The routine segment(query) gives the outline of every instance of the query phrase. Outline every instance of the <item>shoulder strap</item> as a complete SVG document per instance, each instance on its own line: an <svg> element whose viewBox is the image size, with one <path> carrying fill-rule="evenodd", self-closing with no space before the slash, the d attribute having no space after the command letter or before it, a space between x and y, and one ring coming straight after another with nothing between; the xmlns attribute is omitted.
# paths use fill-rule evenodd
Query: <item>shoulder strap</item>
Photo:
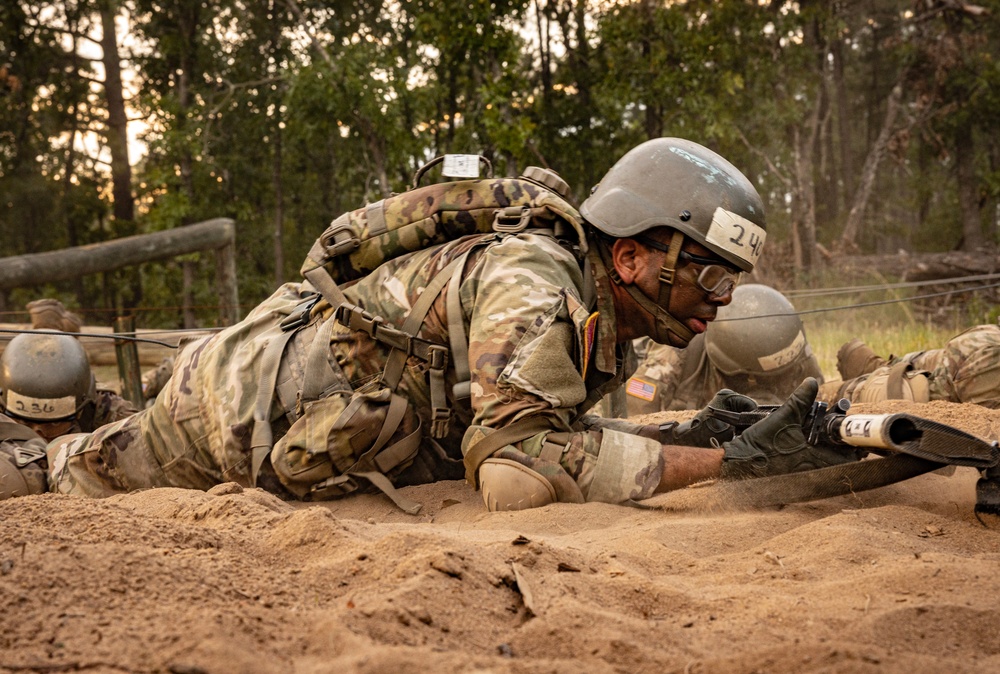
<svg viewBox="0 0 1000 674"><path fill-rule="evenodd" d="M8 419L0 418L0 441L24 441L41 438L36 432L27 426Z"/></svg>
<svg viewBox="0 0 1000 674"><path fill-rule="evenodd" d="M892 366L889 370L886 383L886 397L890 400L897 400L904 399L904 387L903 380L906 373L912 369L912 363L906 361L902 361Z"/></svg>
<svg viewBox="0 0 1000 674"><path fill-rule="evenodd" d="M449 283L446 301L449 341L451 352L451 360L455 369L457 381L453 388L453 394L456 400L467 400L471 394L471 379L468 361L468 342L464 325L464 317L461 303L460 290L462 278L462 273L453 276ZM459 271L463 270L471 250L462 255Z"/></svg>
<svg viewBox="0 0 1000 674"><path fill-rule="evenodd" d="M253 417L254 422L251 437L251 485L256 486L260 468L273 447L273 435L270 419L270 411L281 358L289 339L295 334L296 329L283 331L268 342L262 355L258 377L258 388Z"/></svg>

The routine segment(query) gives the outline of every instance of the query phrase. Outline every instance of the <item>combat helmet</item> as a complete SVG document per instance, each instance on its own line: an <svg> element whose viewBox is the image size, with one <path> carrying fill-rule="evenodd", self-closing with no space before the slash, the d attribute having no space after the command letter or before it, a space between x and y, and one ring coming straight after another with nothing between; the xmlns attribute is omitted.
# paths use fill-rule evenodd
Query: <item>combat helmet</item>
<svg viewBox="0 0 1000 674"><path fill-rule="evenodd" d="M731 163L710 149L688 140L677 138L657 138L641 144L624 155L608 172L581 206L580 212L589 223L606 237L617 238L637 237L648 230L660 227L670 228L673 233L660 276L660 293L655 303L633 286L625 287L630 295L657 319L658 333L652 339L668 344L668 331L687 343L694 334L666 311L674 273L685 237L691 238L742 272L752 272L761 253L766 235L766 227L763 203L752 183ZM609 273L616 284L621 282L606 258Z"/></svg>
<svg viewBox="0 0 1000 674"><path fill-rule="evenodd" d="M53 332L41 331L16 335L8 344L0 357L0 408L10 416L38 423L47 423L71 418L96 397L96 385L85 350L76 338Z"/></svg>
<svg viewBox="0 0 1000 674"><path fill-rule="evenodd" d="M802 322L789 300L777 290L762 284L748 284L735 288L731 304L720 308L715 321L710 323L705 333L705 349L711 363L725 375L775 376L780 375L814 356L806 339Z"/></svg>

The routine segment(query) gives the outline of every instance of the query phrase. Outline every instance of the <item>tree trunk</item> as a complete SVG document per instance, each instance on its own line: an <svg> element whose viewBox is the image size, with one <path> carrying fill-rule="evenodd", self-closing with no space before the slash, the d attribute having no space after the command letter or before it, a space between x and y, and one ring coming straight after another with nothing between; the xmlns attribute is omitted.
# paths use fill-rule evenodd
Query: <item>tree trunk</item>
<svg viewBox="0 0 1000 674"><path fill-rule="evenodd" d="M978 194L979 192L974 163L975 149L973 141L971 125L963 122L956 131L955 147L956 174L958 185L958 193L962 223L963 239L962 249L966 251L974 251L983 246L985 242L982 228Z"/></svg>
<svg viewBox="0 0 1000 674"><path fill-rule="evenodd" d="M102 62L105 70L104 87L108 117L106 139L111 158L111 168L114 224L112 229L117 237L134 235L137 231L134 219L135 206L131 183L131 170L128 149L127 119L121 74L121 61L117 44L115 21L118 8L116 0L106 0L100 4L100 16L102 27ZM141 304L143 295L141 274L136 268L123 271L125 290L121 291L121 300L124 307L133 308Z"/></svg>
<svg viewBox="0 0 1000 674"><path fill-rule="evenodd" d="M276 115L275 127L273 131L275 141L274 145L272 179L275 193L273 246L275 267L275 280L277 287L285 283L285 265L283 243L283 230L284 212L282 174L282 165L283 159L282 144L281 114L279 110Z"/></svg>
<svg viewBox="0 0 1000 674"><path fill-rule="evenodd" d="M104 85L108 115L107 142L111 157L111 164L114 218L119 225L119 235L129 235L135 233L134 227L130 224L121 229L121 223L132 223L134 219L134 201L131 185L131 170L128 152L127 119L124 100L119 51L117 45L115 25L116 6L113 0L109 0L101 5L102 36L103 62L105 73Z"/></svg>
<svg viewBox="0 0 1000 674"><path fill-rule="evenodd" d="M867 204L871 194L879 165L885 153L888 142L892 134L894 125L903 91L901 85L896 85L887 100L886 112L881 131L866 159L858 188L843 231L840 240L840 247L847 251L857 250L857 237Z"/></svg>
<svg viewBox="0 0 1000 674"><path fill-rule="evenodd" d="M854 174L853 170L854 162L852 144L853 136L851 128L852 119L845 80L845 72L843 39L837 39L832 42L833 68L833 84L836 100L836 112L839 141L838 146L840 151L838 172L840 185L838 192L838 203L846 203L846 195L854 193Z"/></svg>
<svg viewBox="0 0 1000 674"><path fill-rule="evenodd" d="M195 35L199 25L199 14L196 8L188 15L182 7L179 18L180 32L185 44L189 47L181 51L180 66L176 75L178 104L177 127L183 136L188 130L187 116L190 105L190 87L194 65L189 49L194 43ZM182 306L182 327L186 329L195 328L197 321L194 310L194 281L197 269L195 260L183 260L181 264L182 274L181 302ZM193 159L185 143L179 161L182 192L186 197L189 208L195 203L196 197L193 182ZM190 224L190 215L183 215L180 224L185 226Z"/></svg>

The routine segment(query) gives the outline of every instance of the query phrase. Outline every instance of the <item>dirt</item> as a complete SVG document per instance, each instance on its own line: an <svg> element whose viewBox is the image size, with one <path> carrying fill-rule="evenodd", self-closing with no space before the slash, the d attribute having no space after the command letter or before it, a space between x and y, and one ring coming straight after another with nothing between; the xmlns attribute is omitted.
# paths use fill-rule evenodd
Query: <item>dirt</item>
<svg viewBox="0 0 1000 674"><path fill-rule="evenodd" d="M675 672L1000 672L1000 523L974 516L976 469L960 467L950 475L931 473L885 488L808 503L749 510L704 508L694 488L656 497L646 509L602 504L554 505L531 511L489 514L474 490L458 481L404 489L425 507L416 517L403 514L381 495L362 495L322 505L288 504L262 491L223 484L209 492L160 488L96 501L51 494L0 502L0 672L170 672L181 674L244 672ZM988 440L1000 438L1000 411L940 403L858 407L854 411L903 411L950 424Z"/></svg>

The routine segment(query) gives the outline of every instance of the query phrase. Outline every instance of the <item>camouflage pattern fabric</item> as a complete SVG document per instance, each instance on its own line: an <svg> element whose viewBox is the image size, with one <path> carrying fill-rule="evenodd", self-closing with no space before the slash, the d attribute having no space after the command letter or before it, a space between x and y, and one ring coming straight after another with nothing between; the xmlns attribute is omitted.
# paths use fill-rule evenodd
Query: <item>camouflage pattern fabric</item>
<svg viewBox="0 0 1000 674"><path fill-rule="evenodd" d="M568 225L575 231L574 238L583 240L582 218L571 205L553 192L527 180L506 178L447 182L426 186L384 199L339 216L319 239L326 244L342 241L348 232L359 242L357 248L348 254L334 257L325 264L330 276L338 283L355 280L371 273L386 261L407 253L426 249L476 233L487 234L492 232L497 208L511 208L517 220L522 208L531 208L532 226L556 228ZM307 258L302 267L303 274L314 266L315 262Z"/></svg>
<svg viewBox="0 0 1000 674"><path fill-rule="evenodd" d="M174 361L174 357L165 357L155 368L148 370L142 374L141 381L143 397L146 402L153 401L162 389L173 372Z"/></svg>
<svg viewBox="0 0 1000 674"><path fill-rule="evenodd" d="M811 352L792 367L772 376L725 375L714 366L706 354L704 334L696 336L684 350L656 343L646 338L636 340L636 352L639 358L639 366L626 385L626 392L628 415L633 416L668 410L694 410L704 408L719 390L727 388L751 397L760 404L782 404L805 378L812 377L823 383L823 376L817 361Z"/></svg>
<svg viewBox="0 0 1000 674"><path fill-rule="evenodd" d="M135 407L129 401L112 391L98 388L93 416L91 419L81 420L79 429L74 429L70 432L90 432L104 425L125 419L136 413Z"/></svg>
<svg viewBox="0 0 1000 674"><path fill-rule="evenodd" d="M597 291L596 307L587 308L582 301L584 280L579 261L551 236L530 230L519 233L475 235L387 262L345 290L348 300L398 327L432 277L457 256L472 251L461 277L460 296L469 348L471 402L449 400L453 413L448 436L434 441L426 436L431 414L426 364L411 358L396 391L410 401L406 428L422 427L426 432L415 460L391 479L397 486L462 477L462 455L476 439L527 415L544 415L559 434L559 462L541 459L547 432L499 452L539 471L569 500L587 498L603 436L573 422L612 388L621 385L635 359L629 346L616 345L614 311L608 278L598 258L590 252ZM176 358L173 374L152 406L130 418L84 435L59 440L48 446L54 491L97 497L152 486L174 486L206 489L224 480L250 484L250 440L262 352L279 331L277 326L309 289L307 284L286 284L237 325L189 344ZM328 362L339 381L327 389L361 389L380 377L388 354L387 346L338 325L331 332ZM321 300L311 311L312 328L296 334L285 353L282 371L299 385L311 337L333 315L333 308ZM657 487L662 467L655 461L641 468L616 498L646 498ZM445 292L433 304L420 332L420 338L448 345ZM270 410L278 443L291 423L301 423L319 404L292 411L274 401ZM445 384L450 396L458 377L449 365ZM324 434L332 420L322 415L313 420Z"/></svg>
<svg viewBox="0 0 1000 674"><path fill-rule="evenodd" d="M928 379L930 400L941 400L959 403L974 403L993 409L1000 409L1000 325L985 324L973 327L950 339L942 348L909 353L900 357L890 357L886 364L870 373L845 382L830 382L821 392L821 397L828 399L837 396L843 396L854 402L861 400L865 394L866 383L881 380L890 368L900 363L910 363L915 371L925 373Z"/></svg>
<svg viewBox="0 0 1000 674"><path fill-rule="evenodd" d="M127 419L136 413L130 403L111 391L101 389L97 393L97 397L92 408L85 410L81 416L69 422L61 422L40 425L49 427L50 436L58 433L62 434L56 441L70 437L77 437L82 432L89 432L108 424ZM35 430L39 425L29 425L15 418L0 413L0 453L14 458L20 448L32 454L45 454L48 442ZM47 479L44 462L33 462L19 468L33 490L32 494L46 491Z"/></svg>

